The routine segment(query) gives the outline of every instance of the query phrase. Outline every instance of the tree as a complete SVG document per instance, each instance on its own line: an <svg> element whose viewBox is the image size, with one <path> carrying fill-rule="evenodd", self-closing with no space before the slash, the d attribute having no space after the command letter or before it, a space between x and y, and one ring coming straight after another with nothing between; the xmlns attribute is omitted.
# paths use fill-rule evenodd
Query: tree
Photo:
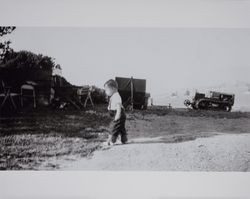
<svg viewBox="0 0 250 199"><path fill-rule="evenodd" d="M2 64L2 67L15 68L37 68L47 70L51 70L55 67L55 63L53 58L39 54L38 55L29 51L26 51L22 50L24 51L14 52L14 51L5 56L5 58Z"/></svg>
<svg viewBox="0 0 250 199"><path fill-rule="evenodd" d="M11 33L17 28L13 26L0 26L0 39L1 37L0 44L0 63L3 62L4 59L6 55L13 51L14 50L10 48L11 41L10 43L9 39L8 41L2 41L3 36Z"/></svg>
<svg viewBox="0 0 250 199"><path fill-rule="evenodd" d="M9 34L14 30L17 28L13 26L0 26L0 37L5 36L3 35Z"/></svg>

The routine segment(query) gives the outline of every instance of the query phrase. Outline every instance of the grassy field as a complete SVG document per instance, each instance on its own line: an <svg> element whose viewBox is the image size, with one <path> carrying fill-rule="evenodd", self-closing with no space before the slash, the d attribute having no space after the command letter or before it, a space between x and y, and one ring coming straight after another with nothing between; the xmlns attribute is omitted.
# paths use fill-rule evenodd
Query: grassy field
<svg viewBox="0 0 250 199"><path fill-rule="evenodd" d="M87 157L91 156L92 152L101 148L101 144L107 139L109 126L111 120L104 107L98 107L93 111L60 111L42 110L25 113L19 113L14 116L0 117L0 170L39 169L60 169L62 162L67 161L76 161L82 157ZM135 142L140 138L147 138L162 137L161 142L171 143L193 140L200 137L209 137L220 133L230 134L249 133L250 127L250 113L242 112L234 112L196 111L184 109L167 109L163 107L155 107L144 111L136 111L127 113L127 121L126 125L128 132L129 139ZM156 138L156 142L160 142Z"/></svg>
<svg viewBox="0 0 250 199"><path fill-rule="evenodd" d="M0 117L0 169L33 169L44 164L44 169L49 169L58 168L58 164L50 163L50 160L58 159L73 160L82 157L90 156L92 152L97 149L104 140L106 140L108 133L107 131L111 118L101 110L93 111L62 111L40 110L41 111L26 113L21 113L11 117Z"/></svg>
<svg viewBox="0 0 250 199"><path fill-rule="evenodd" d="M162 137L165 142L179 142L183 141L192 140L198 137L207 137L212 136L219 133L232 133L236 134L241 133L250 133L250 113L246 112L228 112L206 111L202 111L183 109L168 109L154 108L143 112L136 112L128 118L128 122L127 127L131 138L148 137Z"/></svg>

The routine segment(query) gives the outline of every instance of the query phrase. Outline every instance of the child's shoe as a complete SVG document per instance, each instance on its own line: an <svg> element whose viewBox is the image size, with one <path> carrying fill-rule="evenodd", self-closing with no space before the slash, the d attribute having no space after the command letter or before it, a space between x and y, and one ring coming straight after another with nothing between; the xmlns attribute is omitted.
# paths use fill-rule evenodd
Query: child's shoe
<svg viewBox="0 0 250 199"><path fill-rule="evenodd" d="M126 144L128 141L127 135L121 135L121 142L122 144Z"/></svg>

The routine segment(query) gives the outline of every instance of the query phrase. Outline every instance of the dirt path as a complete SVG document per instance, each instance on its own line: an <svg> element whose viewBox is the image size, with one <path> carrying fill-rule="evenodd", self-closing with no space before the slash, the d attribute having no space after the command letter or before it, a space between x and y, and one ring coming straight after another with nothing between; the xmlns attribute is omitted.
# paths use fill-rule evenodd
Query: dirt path
<svg viewBox="0 0 250 199"><path fill-rule="evenodd" d="M178 171L250 171L250 134L228 135L222 134L208 138L199 138L195 140L179 143L154 143L158 140L160 141L162 137L155 138L152 140L148 138L133 139L129 144L103 148L103 150L96 151L91 158L83 158L78 161L71 162L60 169L99 170L155 170Z"/></svg>

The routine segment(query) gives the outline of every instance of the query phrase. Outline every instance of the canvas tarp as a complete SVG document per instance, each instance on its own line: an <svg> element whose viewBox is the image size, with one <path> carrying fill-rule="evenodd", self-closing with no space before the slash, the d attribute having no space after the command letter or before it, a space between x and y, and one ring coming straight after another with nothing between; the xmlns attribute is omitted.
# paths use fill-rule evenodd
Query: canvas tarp
<svg viewBox="0 0 250 199"><path fill-rule="evenodd" d="M118 85L118 90L121 96L123 103L123 104L126 108L128 105L132 105L131 97L133 100L133 108L142 109L140 108L145 108L144 105L145 107L146 88L146 80L144 79L125 78L123 78L125 77L116 77L115 80L117 81ZM133 89L133 93L132 91Z"/></svg>

